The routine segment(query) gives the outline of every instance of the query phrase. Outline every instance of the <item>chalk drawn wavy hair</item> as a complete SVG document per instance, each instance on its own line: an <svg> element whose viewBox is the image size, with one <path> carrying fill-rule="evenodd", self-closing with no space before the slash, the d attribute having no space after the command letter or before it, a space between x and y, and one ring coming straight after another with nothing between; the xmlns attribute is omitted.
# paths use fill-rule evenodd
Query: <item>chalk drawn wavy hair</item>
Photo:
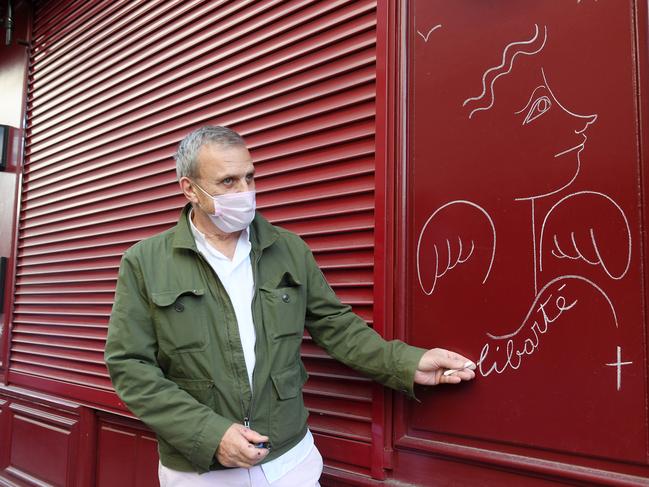
<svg viewBox="0 0 649 487"><path fill-rule="evenodd" d="M529 39L524 41L513 42L507 45L503 51L501 63L497 66L491 67L483 74L482 81L482 93L478 96L468 98L464 101L463 106L471 105L476 107L469 113L469 119L476 112L490 109L495 103L494 85L497 79L510 73L513 68L513 64L515 59L519 54L529 56L537 54L544 48L547 38L547 26L542 26L542 33L538 25L535 23L533 36ZM488 84L489 90L486 89Z"/></svg>

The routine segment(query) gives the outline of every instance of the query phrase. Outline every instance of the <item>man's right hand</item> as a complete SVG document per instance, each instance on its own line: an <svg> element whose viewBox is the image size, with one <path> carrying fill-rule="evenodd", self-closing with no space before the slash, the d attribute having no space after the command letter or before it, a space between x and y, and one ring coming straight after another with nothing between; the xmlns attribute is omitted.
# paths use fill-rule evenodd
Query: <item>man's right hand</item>
<svg viewBox="0 0 649 487"><path fill-rule="evenodd" d="M216 457L220 464L227 467L238 467L249 468L255 465L265 458L268 454L269 450L265 448L259 448L254 445L264 442L268 442L269 438L258 433L240 424L235 423L230 426L223 436L216 452Z"/></svg>

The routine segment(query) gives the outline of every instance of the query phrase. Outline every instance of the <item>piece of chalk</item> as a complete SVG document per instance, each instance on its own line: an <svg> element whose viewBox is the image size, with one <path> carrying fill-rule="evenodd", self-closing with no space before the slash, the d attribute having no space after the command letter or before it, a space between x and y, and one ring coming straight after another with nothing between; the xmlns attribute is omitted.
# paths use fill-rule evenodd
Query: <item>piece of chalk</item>
<svg viewBox="0 0 649 487"><path fill-rule="evenodd" d="M476 365L476 364L470 361L467 361L464 365L463 369L475 370L477 366ZM445 376L449 376L457 372L462 369L448 369L442 374Z"/></svg>

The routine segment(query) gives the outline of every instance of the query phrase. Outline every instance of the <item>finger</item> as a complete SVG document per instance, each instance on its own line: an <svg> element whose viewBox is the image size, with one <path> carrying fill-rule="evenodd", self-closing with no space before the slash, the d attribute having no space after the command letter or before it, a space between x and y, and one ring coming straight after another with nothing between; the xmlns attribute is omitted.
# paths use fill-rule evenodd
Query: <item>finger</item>
<svg viewBox="0 0 649 487"><path fill-rule="evenodd" d="M250 430L242 425L238 424L233 424L226 432L217 451L217 457L221 464L225 466L237 466L249 468L267 455L262 452L258 455L256 450L249 440L249 437L257 438L262 436L257 433Z"/></svg>
<svg viewBox="0 0 649 487"><path fill-rule="evenodd" d="M241 452L242 457L246 463L247 463L251 466L256 464L264 459L268 454L269 450L265 448L261 448L257 447L252 444L248 444L244 451Z"/></svg>
<svg viewBox="0 0 649 487"><path fill-rule="evenodd" d="M473 370L464 368L466 369L459 370L456 375L462 380L466 381L471 380L475 378L475 373Z"/></svg>
<svg viewBox="0 0 649 487"><path fill-rule="evenodd" d="M456 375L460 376L464 380L469 380L475 377L475 373L476 365L472 363L470 365L465 367L461 369L448 369L444 371L443 376L446 377Z"/></svg>
<svg viewBox="0 0 649 487"><path fill-rule="evenodd" d="M465 368L466 369L451 369L446 372L451 372L451 374L445 372L441 378L441 382L448 383L458 383L462 381L467 381L471 380L475 378L475 373L473 370ZM454 379L452 381L449 379Z"/></svg>
<svg viewBox="0 0 649 487"><path fill-rule="evenodd" d="M256 458L254 460L254 464L256 464L260 462L269 454L270 450L266 448L254 448L257 452Z"/></svg>
<svg viewBox="0 0 649 487"><path fill-rule="evenodd" d="M445 376L441 376L439 380L440 385L441 384L457 384L461 382L462 380L460 376L454 374L454 375Z"/></svg>
<svg viewBox="0 0 649 487"><path fill-rule="evenodd" d="M254 448L251 444L247 443L245 444L247 445L236 451L232 452L228 466L233 466L238 467L249 468L254 465L257 461L257 457L262 458L261 455L257 455Z"/></svg>
<svg viewBox="0 0 649 487"><path fill-rule="evenodd" d="M269 438L253 430L249 429L244 429L242 433L245 439L250 443L255 443L253 444L261 443L269 441Z"/></svg>
<svg viewBox="0 0 649 487"><path fill-rule="evenodd" d="M437 361L438 365L442 368L451 369L463 369L469 367L476 365L470 360L458 354L453 353L453 355L449 351L449 355L440 355Z"/></svg>

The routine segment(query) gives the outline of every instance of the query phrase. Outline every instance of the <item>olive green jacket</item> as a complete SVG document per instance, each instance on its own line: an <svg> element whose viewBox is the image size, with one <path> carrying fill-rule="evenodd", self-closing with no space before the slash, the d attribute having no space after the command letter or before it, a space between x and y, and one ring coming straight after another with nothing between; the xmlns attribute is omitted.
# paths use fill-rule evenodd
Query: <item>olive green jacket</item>
<svg viewBox="0 0 649 487"><path fill-rule="evenodd" d="M274 226L257 214L250 228L251 258L255 287L252 309L256 336L256 363L251 391L235 314L227 293L216 274L198 251L188 220L189 205L184 209L177 225L169 230L140 242L126 251L121 263L104 356L116 391L131 411L157 433L161 463L174 470L203 472L222 467L214 457L224 432L235 422L242 424L247 417L252 429L270 438L272 449L265 461L276 458L299 442L306 432L307 411L302 400L302 389L308 375L299 355L305 326L315 342L336 359L385 385L412 395L414 371L424 350L409 346L399 341L385 341L335 296L305 243L295 234Z"/></svg>

